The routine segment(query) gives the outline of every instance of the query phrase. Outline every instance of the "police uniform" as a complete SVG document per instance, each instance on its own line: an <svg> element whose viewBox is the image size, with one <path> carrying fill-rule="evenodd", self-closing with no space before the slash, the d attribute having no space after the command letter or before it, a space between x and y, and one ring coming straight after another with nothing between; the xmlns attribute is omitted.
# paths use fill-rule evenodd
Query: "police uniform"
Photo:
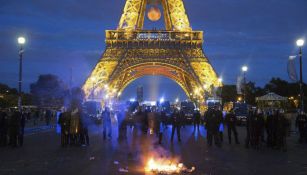
<svg viewBox="0 0 307 175"><path fill-rule="evenodd" d="M307 118L305 114L299 114L296 120L296 127L298 127L300 136L299 141L301 143L303 143L304 140L307 141Z"/></svg>
<svg viewBox="0 0 307 175"><path fill-rule="evenodd" d="M181 116L179 112L177 111L175 111L172 115L172 128L171 141L173 141L173 136L174 138L175 129L177 132L178 142L181 142L181 138L180 134L181 124L182 120L181 122Z"/></svg>
<svg viewBox="0 0 307 175"><path fill-rule="evenodd" d="M231 132L233 132L233 135L234 133L236 143L239 144L238 138L238 134L236 128L236 122L237 120L235 114L232 112L226 115L226 122L228 130L228 136L230 145L231 143Z"/></svg>
<svg viewBox="0 0 307 175"><path fill-rule="evenodd" d="M205 117L206 126L205 124L207 131L207 135L208 145L211 146L212 146L212 142L214 138L214 140L216 145L219 146L221 145L220 140L219 131L219 127L221 122L216 111L212 109L210 109L206 112Z"/></svg>

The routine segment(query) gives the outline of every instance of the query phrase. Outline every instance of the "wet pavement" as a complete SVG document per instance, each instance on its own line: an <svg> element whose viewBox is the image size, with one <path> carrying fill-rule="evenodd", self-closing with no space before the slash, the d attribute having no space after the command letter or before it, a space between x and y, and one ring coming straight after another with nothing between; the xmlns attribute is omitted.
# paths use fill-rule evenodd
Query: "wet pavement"
<svg viewBox="0 0 307 175"><path fill-rule="evenodd" d="M232 174L236 175L257 174L274 174L278 175L295 174L299 175L307 174L307 145L303 145L297 144L297 136L294 134L288 138L288 151L273 150L269 149L264 146L259 150L249 149L245 149L243 144L245 135L245 129L239 126L240 145L229 145L227 140L226 133L224 133L224 142L221 148L215 146L209 147L206 145L205 131L202 127L200 131L193 132L193 126L187 126L182 129L182 142L178 143L176 136L172 145L170 141L171 126L164 130L163 141L161 146L157 144L158 140L155 134L143 134L133 127L127 129L127 140L117 141L117 129L114 125L112 139L108 140L102 140L102 130L101 126L93 126L90 130L90 146L69 146L63 149L60 145L60 137L56 132L56 127L49 130L25 136L25 145L21 148L9 148L11 147L0 148L0 175L10 175L8 174L33 175L61 174L66 175L97 175L144 174L144 166L151 154L172 158L176 157L188 167L194 166L196 169L193 174L198 175Z"/></svg>

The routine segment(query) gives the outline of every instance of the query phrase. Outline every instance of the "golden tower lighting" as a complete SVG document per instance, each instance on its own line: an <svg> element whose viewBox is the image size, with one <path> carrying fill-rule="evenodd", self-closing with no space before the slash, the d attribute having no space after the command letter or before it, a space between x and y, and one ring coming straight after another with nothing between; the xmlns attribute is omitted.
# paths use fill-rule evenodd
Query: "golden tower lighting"
<svg viewBox="0 0 307 175"><path fill-rule="evenodd" d="M116 30L106 30L106 49L96 66L86 81L83 87L87 100L92 87L91 77L96 77L95 92L100 92L107 93L104 91L115 89L121 93L130 83L139 78L148 75L161 75L169 78L175 81L184 91L189 98L194 100L193 93L196 88L198 93L196 101L205 102L204 96L205 92L212 93L210 88L202 88L204 84L209 87L220 87L222 84L218 79L217 75L203 51L203 31L193 31L186 13L183 0L127 0L117 28ZM165 30L144 30L144 19L146 15L146 9L153 6L156 7L162 7L165 25ZM159 18L159 11L155 8L148 11L152 17L153 22ZM119 94L111 93L109 98L114 98Z"/></svg>

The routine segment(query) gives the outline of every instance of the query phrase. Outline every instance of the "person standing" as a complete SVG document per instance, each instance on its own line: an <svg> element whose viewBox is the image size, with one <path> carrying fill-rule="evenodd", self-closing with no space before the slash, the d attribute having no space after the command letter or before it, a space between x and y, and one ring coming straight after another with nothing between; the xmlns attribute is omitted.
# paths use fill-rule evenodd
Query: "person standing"
<svg viewBox="0 0 307 175"><path fill-rule="evenodd" d="M278 144L277 148L279 149L282 149L285 153L287 150L287 145L286 140L288 129L290 125L289 121L287 119L283 113L283 111L281 111L279 116L278 117L278 121L277 125L278 129L278 137L277 141L278 139L277 146Z"/></svg>
<svg viewBox="0 0 307 175"><path fill-rule="evenodd" d="M33 121L33 125L36 126L39 119L40 113L38 108L35 112Z"/></svg>
<svg viewBox="0 0 307 175"><path fill-rule="evenodd" d="M24 138L24 134L25 122L26 118L24 117L26 117L24 113L19 113L20 117L19 115L20 125L20 129L18 137L19 146L23 146Z"/></svg>
<svg viewBox="0 0 307 175"><path fill-rule="evenodd" d="M278 121L279 115L280 115L278 110L275 110L273 115L272 122L272 147L275 148L277 147L278 142L277 137L278 139Z"/></svg>
<svg viewBox="0 0 307 175"><path fill-rule="evenodd" d="M180 133L181 125L182 120L181 122L181 117L180 113L178 109L175 109L171 117L172 121L172 129L171 138L171 142L173 142L173 138L174 138L175 131L177 131L178 142L181 142L181 137Z"/></svg>
<svg viewBox="0 0 307 175"><path fill-rule="evenodd" d="M18 111L14 111L10 119L9 124L10 141L9 141L11 146L13 147L17 147L18 145L18 137L20 129L20 118L19 120L20 115Z"/></svg>
<svg viewBox="0 0 307 175"><path fill-rule="evenodd" d="M273 148L273 125L274 125L273 121L273 117L274 113L273 115L270 111L267 115L267 118L265 126L266 126L267 136L267 145L268 147Z"/></svg>
<svg viewBox="0 0 307 175"><path fill-rule="evenodd" d="M112 135L111 117L111 115L110 111L108 107L105 107L105 109L102 113L103 127L103 139L106 140L106 137L108 133L108 138L111 139Z"/></svg>
<svg viewBox="0 0 307 175"><path fill-rule="evenodd" d="M252 137L252 122L255 114L253 110L251 109L249 109L247 120L246 125L246 133L247 133L245 141L245 147L248 149L250 145L253 146Z"/></svg>
<svg viewBox="0 0 307 175"><path fill-rule="evenodd" d="M237 121L233 108L226 116L226 121L228 132L229 145L230 143L231 145L231 135L232 135L231 133L233 132L235 139L236 144L240 144L238 139L238 135L236 127L237 123Z"/></svg>
<svg viewBox="0 0 307 175"><path fill-rule="evenodd" d="M258 108L257 112L253 118L252 123L252 129L253 127L252 135L253 137L252 138L254 146L254 148L258 150L260 148L260 144L263 128L264 124L264 120L262 111L259 109Z"/></svg>
<svg viewBox="0 0 307 175"><path fill-rule="evenodd" d="M0 112L0 146L6 146L7 142L7 127L8 129L7 123L8 125L7 120L7 114L4 110Z"/></svg>
<svg viewBox="0 0 307 175"><path fill-rule="evenodd" d="M199 131L199 128L201 116L199 109L198 109L194 112L193 117L194 129L194 133L196 131L196 127L197 127L197 131Z"/></svg>
<svg viewBox="0 0 307 175"><path fill-rule="evenodd" d="M214 138L214 140L216 145L220 147L221 145L219 131L219 127L221 122L216 111L214 109L210 108L209 109L205 114L205 126L207 130L207 142L209 146L212 146L212 142Z"/></svg>
<svg viewBox="0 0 307 175"><path fill-rule="evenodd" d="M224 126L224 122L223 113L221 109L220 109L221 107L217 105L216 107L215 105L215 110L217 118L217 120L220 124L219 123L219 128L218 132L220 139L219 139L222 144L223 140L223 136Z"/></svg>
<svg viewBox="0 0 307 175"><path fill-rule="evenodd" d="M65 132L64 127L65 129L65 124L66 124L64 119L65 111L63 110L60 114L59 116L58 123L60 125L61 129L61 145L62 147L66 146L65 139Z"/></svg>
<svg viewBox="0 0 307 175"><path fill-rule="evenodd" d="M81 130L80 135L80 139L81 145L85 145L85 143L88 147L89 143L88 127L89 125L89 118L82 110L80 113L81 120L80 118L80 128Z"/></svg>
<svg viewBox="0 0 307 175"><path fill-rule="evenodd" d="M61 127L61 143L62 147L64 147L68 145L69 144L70 134L70 125L71 115L71 111L68 111L68 110L64 108L59 117L58 123Z"/></svg>
<svg viewBox="0 0 307 175"><path fill-rule="evenodd" d="M45 121L47 126L51 125L50 124L51 117L52 115L52 111L49 109L47 109L45 115Z"/></svg>
<svg viewBox="0 0 307 175"><path fill-rule="evenodd" d="M163 127L164 128L168 127L167 126L167 118L168 120L166 113L164 109L163 108L160 115Z"/></svg>
<svg viewBox="0 0 307 175"><path fill-rule="evenodd" d="M163 134L163 133L165 126L164 117L167 115L164 113L166 112L161 112L161 114L159 115L157 115L157 124L158 140L159 140L158 143L161 144L162 144ZM164 115L165 115L165 116L161 116Z"/></svg>
<svg viewBox="0 0 307 175"><path fill-rule="evenodd" d="M119 112L117 113L118 123L118 140L120 141L127 138L127 114L126 116L124 112Z"/></svg>
<svg viewBox="0 0 307 175"><path fill-rule="evenodd" d="M307 143L307 117L306 115L302 110L298 116L297 115L296 122L296 127L298 128L299 132L299 143L302 143L306 141Z"/></svg>
<svg viewBox="0 0 307 175"><path fill-rule="evenodd" d="M78 137L80 133L80 111L78 107L76 107L72 109L70 119L70 144L73 145L77 145L79 143L79 139L77 139L81 137Z"/></svg>

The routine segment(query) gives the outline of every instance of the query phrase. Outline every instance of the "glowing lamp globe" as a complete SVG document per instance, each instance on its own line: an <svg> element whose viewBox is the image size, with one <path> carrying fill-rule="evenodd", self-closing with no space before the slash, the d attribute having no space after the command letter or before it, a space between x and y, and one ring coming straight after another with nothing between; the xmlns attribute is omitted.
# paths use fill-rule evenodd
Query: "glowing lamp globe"
<svg viewBox="0 0 307 175"><path fill-rule="evenodd" d="M242 69L243 72L247 72L248 71L248 67L247 66L243 66Z"/></svg>
<svg viewBox="0 0 307 175"><path fill-rule="evenodd" d="M296 43L298 47L302 47L303 46L305 41L302 39L298 39Z"/></svg>
<svg viewBox="0 0 307 175"><path fill-rule="evenodd" d="M22 45L25 44L26 40L24 37L19 37L18 39L18 43Z"/></svg>
<svg viewBox="0 0 307 175"><path fill-rule="evenodd" d="M149 20L154 21L154 22L159 20L161 17L161 12L159 8L157 7L151 7L149 10L147 15Z"/></svg>

